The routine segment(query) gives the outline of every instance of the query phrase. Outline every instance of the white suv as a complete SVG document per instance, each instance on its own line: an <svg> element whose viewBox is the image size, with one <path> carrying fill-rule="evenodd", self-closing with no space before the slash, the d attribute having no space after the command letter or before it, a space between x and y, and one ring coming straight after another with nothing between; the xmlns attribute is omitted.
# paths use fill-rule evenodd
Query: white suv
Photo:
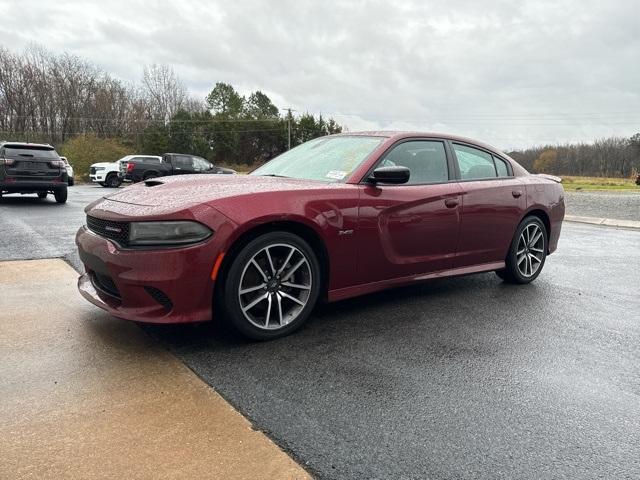
<svg viewBox="0 0 640 480"><path fill-rule="evenodd" d="M104 162L92 164L90 168L90 174L89 176L91 181L98 183L104 187L116 188L119 187L122 182L118 175L120 168L120 163L125 163L131 159L140 157L145 158L150 158L161 159L157 156L143 155L128 155L114 162Z"/></svg>

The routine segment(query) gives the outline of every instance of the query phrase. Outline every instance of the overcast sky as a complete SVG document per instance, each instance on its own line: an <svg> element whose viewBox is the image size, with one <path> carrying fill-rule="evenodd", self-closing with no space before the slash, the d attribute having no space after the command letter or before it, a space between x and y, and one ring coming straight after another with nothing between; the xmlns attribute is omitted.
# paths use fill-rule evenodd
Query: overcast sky
<svg viewBox="0 0 640 480"><path fill-rule="evenodd" d="M260 88L279 106L331 116L351 130L374 129L410 129L451 132L474 137L503 148L522 147L552 142L585 141L611 135L628 136L640 130L640 0L400 1L396 0L323 2L314 0L216 1L130 1L0 0L0 45L19 52L34 41L57 53L65 51L86 57L114 75L128 81L140 81L143 64L162 63L171 65L193 94L202 98L218 80L233 84L243 95Z"/></svg>

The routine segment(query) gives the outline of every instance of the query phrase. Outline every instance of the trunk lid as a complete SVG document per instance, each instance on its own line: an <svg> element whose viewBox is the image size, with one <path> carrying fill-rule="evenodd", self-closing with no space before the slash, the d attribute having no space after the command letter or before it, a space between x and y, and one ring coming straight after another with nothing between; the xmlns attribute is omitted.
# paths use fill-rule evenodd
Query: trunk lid
<svg viewBox="0 0 640 480"><path fill-rule="evenodd" d="M60 158L52 146L40 146L28 144L6 144L3 146L5 151L4 156L6 159L14 161L10 164L5 164L5 172L8 177L12 177L17 181L50 180L59 177L67 168L61 165L55 165L51 162L61 162Z"/></svg>
<svg viewBox="0 0 640 480"><path fill-rule="evenodd" d="M547 174L536 174L536 176L550 180L557 183L562 183L562 178L560 177L555 176Z"/></svg>

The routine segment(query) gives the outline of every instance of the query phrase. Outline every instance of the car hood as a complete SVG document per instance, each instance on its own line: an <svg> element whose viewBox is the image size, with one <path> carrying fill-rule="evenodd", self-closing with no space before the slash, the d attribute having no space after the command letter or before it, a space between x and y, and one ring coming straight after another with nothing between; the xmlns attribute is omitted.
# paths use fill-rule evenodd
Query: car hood
<svg viewBox="0 0 640 480"><path fill-rule="evenodd" d="M109 201L125 203L133 205L156 207L172 207L176 210L180 210L196 204L208 204L215 207L216 201L233 197L253 196L263 193L302 190L310 190L327 189L344 186L340 184L286 178L244 175L182 175L180 176L155 178L132 185L105 197Z"/></svg>
<svg viewBox="0 0 640 480"><path fill-rule="evenodd" d="M105 167L116 166L119 164L116 162L98 162L100 163L95 163L90 166L92 167Z"/></svg>

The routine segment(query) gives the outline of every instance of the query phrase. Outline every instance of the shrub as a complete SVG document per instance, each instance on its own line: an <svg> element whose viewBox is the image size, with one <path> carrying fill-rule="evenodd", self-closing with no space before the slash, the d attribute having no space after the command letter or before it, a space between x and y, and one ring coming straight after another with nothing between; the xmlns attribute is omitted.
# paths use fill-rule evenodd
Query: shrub
<svg viewBox="0 0 640 480"><path fill-rule="evenodd" d="M74 168L74 172L77 178L81 178L86 181L88 180L89 168L91 164L99 162L113 162L127 155L135 153L132 149L116 139L110 138L100 138L93 134L86 134L77 136L66 141L58 150L61 155L66 157Z"/></svg>

